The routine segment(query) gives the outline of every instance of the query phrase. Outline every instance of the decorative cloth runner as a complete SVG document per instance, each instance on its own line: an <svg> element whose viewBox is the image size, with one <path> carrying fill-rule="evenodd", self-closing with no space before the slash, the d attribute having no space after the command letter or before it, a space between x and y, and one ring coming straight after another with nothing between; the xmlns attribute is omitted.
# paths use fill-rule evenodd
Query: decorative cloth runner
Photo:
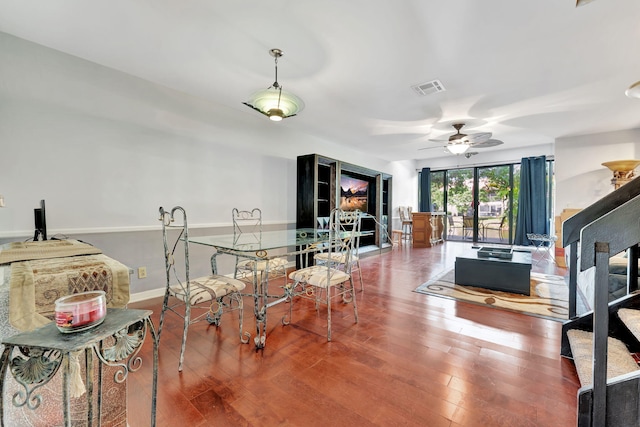
<svg viewBox="0 0 640 427"><path fill-rule="evenodd" d="M124 308L129 300L129 269L119 262L104 255L93 255L35 260L11 263L11 271L9 300L11 325L21 331L32 330L47 323L55 318L55 301L62 296L88 291L101 290L106 293L107 307Z"/></svg>
<svg viewBox="0 0 640 427"><path fill-rule="evenodd" d="M95 290L104 290L108 307L125 308L130 299L129 284L129 269L119 262L102 254L101 250L90 245L76 240L51 240L32 242L14 242L0 246L0 265L11 263L10 270L0 267L1 272L10 271L8 282L8 318L10 326L20 331L32 330L54 320L55 316L55 299L69 294ZM114 403L107 404L98 416L110 421L109 425L126 426L127 411L126 398L126 385L115 382L107 385L108 389L104 392ZM71 354L71 387L70 394L72 398L78 398L85 393L79 358L80 353ZM72 405L72 415L86 417L86 413ZM22 417L13 412L13 416ZM0 284L4 280L0 276Z"/></svg>
<svg viewBox="0 0 640 427"><path fill-rule="evenodd" d="M102 254L101 250L91 245L75 240L47 240L45 241L19 242L12 242L0 247L0 265L20 261L65 257L84 255Z"/></svg>

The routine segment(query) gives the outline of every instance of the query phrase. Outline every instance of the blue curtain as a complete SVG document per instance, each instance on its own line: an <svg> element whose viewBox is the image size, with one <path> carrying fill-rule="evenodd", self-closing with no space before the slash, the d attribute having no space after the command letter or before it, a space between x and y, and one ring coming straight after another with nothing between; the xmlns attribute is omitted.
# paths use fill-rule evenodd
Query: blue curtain
<svg viewBox="0 0 640 427"><path fill-rule="evenodd" d="M549 221L547 217L547 201L546 156L535 157L522 158L521 163L521 169L520 186L518 204L518 212L516 222L515 238L514 243L517 245L529 245L531 244L526 235L528 233L549 234Z"/></svg>
<svg viewBox="0 0 640 427"><path fill-rule="evenodd" d="M419 209L420 212L431 212L431 205L432 207L431 198L431 181L430 168L423 168L421 172L420 187L420 191L421 197Z"/></svg>

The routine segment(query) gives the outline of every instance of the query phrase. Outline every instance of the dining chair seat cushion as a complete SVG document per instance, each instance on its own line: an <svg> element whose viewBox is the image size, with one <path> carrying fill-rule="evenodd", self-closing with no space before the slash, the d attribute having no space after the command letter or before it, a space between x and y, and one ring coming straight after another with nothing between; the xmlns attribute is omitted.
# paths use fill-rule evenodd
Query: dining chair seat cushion
<svg viewBox="0 0 640 427"><path fill-rule="evenodd" d="M302 282L315 286L323 288L327 288L327 281L329 286L334 286L349 280L350 276L342 270L330 268L330 273L327 272L328 268L325 266L320 266L316 265L311 267L303 268L290 273L289 278L299 283ZM329 281L327 280L329 275Z"/></svg>
<svg viewBox="0 0 640 427"><path fill-rule="evenodd" d="M235 292L240 292L245 288L246 284L239 280L224 276L216 275L211 275L190 280L190 304L194 305L200 302L211 300L213 298L219 298ZM174 296L186 303L187 301L186 290L179 286L172 286L171 291Z"/></svg>
<svg viewBox="0 0 640 427"><path fill-rule="evenodd" d="M331 253L331 257L332 261L343 265L346 261L346 254L334 252L335 253ZM326 252L322 253L319 253L314 256L315 261L325 262L329 259L329 254ZM351 255L350 262L354 263L358 261L358 256Z"/></svg>
<svg viewBox="0 0 640 427"><path fill-rule="evenodd" d="M274 258L272 259L255 261L257 260L243 260L238 263L238 269L248 270L261 272L267 270L267 264L270 272L277 269L281 269L286 266L288 262L286 258Z"/></svg>

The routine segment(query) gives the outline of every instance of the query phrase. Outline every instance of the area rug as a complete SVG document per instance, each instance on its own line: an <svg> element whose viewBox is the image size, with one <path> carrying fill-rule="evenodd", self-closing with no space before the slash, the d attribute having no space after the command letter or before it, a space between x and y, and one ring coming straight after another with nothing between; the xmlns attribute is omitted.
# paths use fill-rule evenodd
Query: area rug
<svg viewBox="0 0 640 427"><path fill-rule="evenodd" d="M530 296L486 289L478 287L458 285L454 283L454 268L442 273L433 279L417 288L414 292L484 305L496 308L520 312L529 315L561 321L568 319L568 286L562 276L542 274L531 272L531 285Z"/></svg>

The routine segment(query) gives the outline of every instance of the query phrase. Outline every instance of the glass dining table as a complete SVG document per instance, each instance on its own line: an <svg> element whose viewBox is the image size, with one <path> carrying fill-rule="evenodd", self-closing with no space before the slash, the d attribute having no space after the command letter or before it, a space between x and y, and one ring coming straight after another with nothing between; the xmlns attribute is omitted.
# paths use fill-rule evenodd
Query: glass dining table
<svg viewBox="0 0 640 427"><path fill-rule="evenodd" d="M256 261L263 261L279 257L303 256L311 254L316 251L329 240L329 230L302 228L294 229L252 233L198 236L189 236L189 243L204 245L215 248L218 254L227 254ZM281 294L269 294L269 263L260 263L267 268L262 275L258 268L258 262L254 263L253 286L254 313L256 330L254 341L257 350L265 347L266 341L267 309L290 299L292 295L288 293L285 285Z"/></svg>

